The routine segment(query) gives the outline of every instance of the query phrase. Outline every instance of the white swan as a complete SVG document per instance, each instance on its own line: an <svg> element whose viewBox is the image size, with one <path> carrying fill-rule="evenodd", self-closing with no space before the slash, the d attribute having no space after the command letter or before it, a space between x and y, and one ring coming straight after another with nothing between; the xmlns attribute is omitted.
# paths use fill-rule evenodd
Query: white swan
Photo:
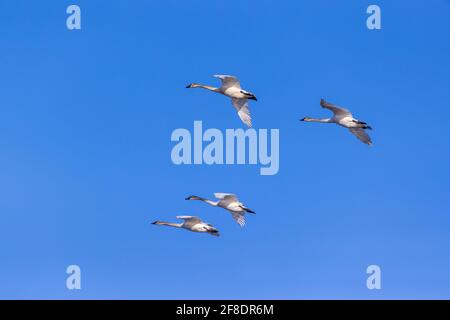
<svg viewBox="0 0 450 320"><path fill-rule="evenodd" d="M185 199L188 200L199 200L207 203L213 206L220 207L225 209L229 211L232 215L232 216L241 227L244 227L246 223L244 216L246 212L250 213L257 214L256 213L242 204L234 194L218 193L214 193L214 196L220 201L212 201L201 197L195 196L190 196Z"/></svg>
<svg viewBox="0 0 450 320"><path fill-rule="evenodd" d="M157 225L169 226L173 227L186 229L193 232L208 233L214 236L219 236L219 231L214 227L210 224L204 222L197 217L191 216L177 216L176 219L182 219L185 221L182 223L173 223L158 221L151 223Z"/></svg>
<svg viewBox="0 0 450 320"><path fill-rule="evenodd" d="M335 123L339 125L349 129L351 133L355 135L358 139L367 144L372 146L372 141L369 135L365 131L365 129L372 129L366 122L360 121L354 118L353 117L349 110L342 108L327 102L323 99L321 99L320 103L322 107L330 110L334 113L333 117L320 119L315 118L305 117L299 121L311 122L330 123Z"/></svg>
<svg viewBox="0 0 450 320"><path fill-rule="evenodd" d="M186 88L201 88L209 90L214 92L219 93L231 98L234 107L238 113L238 115L242 121L249 127L253 126L252 125L252 121L248 104L248 99L258 101L254 94L251 93L242 89L241 88L239 80L236 77L228 75L214 75L221 80L222 84L220 88L193 83L188 85Z"/></svg>

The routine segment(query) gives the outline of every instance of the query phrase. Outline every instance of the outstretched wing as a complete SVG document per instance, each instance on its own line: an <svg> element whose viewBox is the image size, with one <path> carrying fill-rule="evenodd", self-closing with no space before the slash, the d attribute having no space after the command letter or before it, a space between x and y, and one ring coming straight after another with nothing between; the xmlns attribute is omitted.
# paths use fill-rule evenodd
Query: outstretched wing
<svg viewBox="0 0 450 320"><path fill-rule="evenodd" d="M246 223L244 215L237 212L230 211L234 220L242 227L243 227L247 224Z"/></svg>
<svg viewBox="0 0 450 320"><path fill-rule="evenodd" d="M238 202L238 198L233 194L219 193L215 193L214 196L218 199L220 199L220 205L227 207L230 204L234 202Z"/></svg>
<svg viewBox="0 0 450 320"><path fill-rule="evenodd" d="M352 115L350 111L346 109L327 102L323 99L321 99L320 103L322 107L328 109L333 112L336 116L343 117L348 116L352 117Z"/></svg>
<svg viewBox="0 0 450 320"><path fill-rule="evenodd" d="M252 121L250 111L248 105L248 100L244 98L240 99L234 98L232 98L232 103L238 113L238 115L243 123L245 123L248 127L252 127Z"/></svg>
<svg viewBox="0 0 450 320"><path fill-rule="evenodd" d="M185 224L194 225L200 223L202 223L202 220L200 218L193 216L176 216L177 219L183 219Z"/></svg>
<svg viewBox="0 0 450 320"><path fill-rule="evenodd" d="M349 128L350 132L356 136L359 140L369 145L372 145L372 141L370 137L365 131L364 129L360 128Z"/></svg>
<svg viewBox="0 0 450 320"><path fill-rule="evenodd" d="M238 201L238 200L235 194L221 193L214 193L214 196L218 199L223 200L227 200Z"/></svg>
<svg viewBox="0 0 450 320"><path fill-rule="evenodd" d="M231 87L241 88L239 80L236 77L228 75L214 75L214 77L218 78L221 80L222 84L222 89L227 89Z"/></svg>

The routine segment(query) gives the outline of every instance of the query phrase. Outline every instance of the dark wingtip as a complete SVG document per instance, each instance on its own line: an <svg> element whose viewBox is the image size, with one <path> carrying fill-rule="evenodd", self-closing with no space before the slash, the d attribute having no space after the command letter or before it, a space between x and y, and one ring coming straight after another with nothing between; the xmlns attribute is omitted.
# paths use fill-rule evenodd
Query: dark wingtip
<svg viewBox="0 0 450 320"><path fill-rule="evenodd" d="M154 225L158 223L158 221L155 221L150 224L153 224Z"/></svg>
<svg viewBox="0 0 450 320"><path fill-rule="evenodd" d="M185 87L187 88L191 88L192 86L192 84L189 84Z"/></svg>
<svg viewBox="0 0 450 320"><path fill-rule="evenodd" d="M301 119L298 120L300 121L305 121L305 118L301 118Z"/></svg>

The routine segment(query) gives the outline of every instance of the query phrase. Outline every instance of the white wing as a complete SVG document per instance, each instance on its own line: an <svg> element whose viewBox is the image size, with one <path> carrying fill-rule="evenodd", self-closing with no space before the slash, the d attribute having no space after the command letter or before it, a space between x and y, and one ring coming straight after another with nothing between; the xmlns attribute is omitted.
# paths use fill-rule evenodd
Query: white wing
<svg viewBox="0 0 450 320"><path fill-rule="evenodd" d="M176 216L177 219L182 219L186 222L185 223L193 224L202 223L202 220L200 218L193 216Z"/></svg>
<svg viewBox="0 0 450 320"><path fill-rule="evenodd" d="M248 100L244 98L240 99L232 98L232 103L238 113L238 115L244 124L245 123L248 127L252 127L252 121L250 111L248 105Z"/></svg>
<svg viewBox="0 0 450 320"><path fill-rule="evenodd" d="M224 207L226 208L232 203L237 202L239 201L235 194L217 193L215 193L214 195L217 199L221 199L220 200L219 204Z"/></svg>
<svg viewBox="0 0 450 320"><path fill-rule="evenodd" d="M239 80L236 77L228 75L214 75L214 77L219 78L222 82L222 88L223 90L227 89L231 87L241 88Z"/></svg>
<svg viewBox="0 0 450 320"><path fill-rule="evenodd" d="M237 212L230 211L234 220L242 227L243 227L247 224L246 223L244 215Z"/></svg>
<svg viewBox="0 0 450 320"><path fill-rule="evenodd" d="M370 137L365 131L364 129L360 128L349 128L350 132L356 136L359 140L369 145L372 145L372 141Z"/></svg>
<svg viewBox="0 0 450 320"><path fill-rule="evenodd" d="M350 111L344 108L340 107L337 106L327 102L325 100L321 99L320 103L322 107L328 109L332 111L336 116L343 117L349 116L352 117L352 115Z"/></svg>
<svg viewBox="0 0 450 320"><path fill-rule="evenodd" d="M237 198L235 194L221 193L214 193L214 196L218 199L230 199L232 200L237 201Z"/></svg>

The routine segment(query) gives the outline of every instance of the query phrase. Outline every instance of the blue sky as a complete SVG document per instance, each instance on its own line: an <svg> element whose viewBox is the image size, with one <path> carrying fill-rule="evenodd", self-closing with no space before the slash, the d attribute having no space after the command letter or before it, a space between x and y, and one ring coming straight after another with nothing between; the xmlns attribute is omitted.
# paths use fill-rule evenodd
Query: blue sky
<svg viewBox="0 0 450 320"><path fill-rule="evenodd" d="M450 193L449 144L450 90L450 1L198 1L28 1L1 1L0 118L0 298L123 299L333 299L450 298ZM183 88L192 81L215 85L213 73L233 74L240 77L243 87L255 93L259 100L251 104L255 128L280 128L280 172L274 176L260 176L258 166L175 166L170 160L172 130L179 128L192 129L194 120L202 120L204 128L243 128L228 101L217 95ZM358 117L372 124L373 148L368 147L337 126L298 122L304 116L328 116L319 106L320 97L349 108ZM225 211L183 199L192 194L209 197L215 192L234 192L258 215L248 217L245 230L234 223ZM171 220L178 214L197 215L221 229L221 238L150 225L154 219ZM382 31L369 31L366 27L366 7L374 2L382 8ZM82 271L82 289L76 292L65 289L66 269L69 264L78 264ZM66 30L66 7L77 3L82 9L82 31ZM374 263L382 269L382 290L367 290L365 268Z"/></svg>

